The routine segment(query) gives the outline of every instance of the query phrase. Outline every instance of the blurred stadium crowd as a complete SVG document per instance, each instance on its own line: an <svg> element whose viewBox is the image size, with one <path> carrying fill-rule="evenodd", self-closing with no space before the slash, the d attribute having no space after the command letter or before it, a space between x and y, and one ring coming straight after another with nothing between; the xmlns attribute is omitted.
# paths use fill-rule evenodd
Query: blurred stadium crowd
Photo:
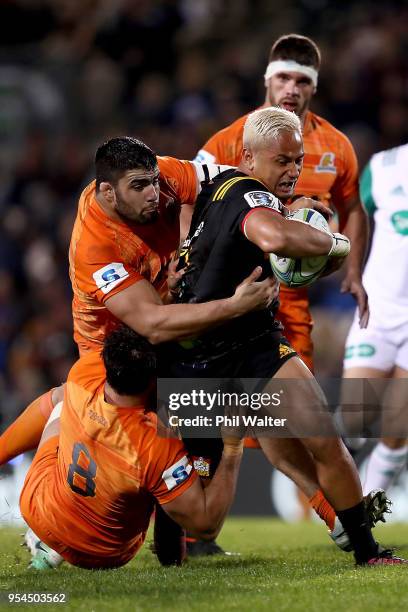
<svg viewBox="0 0 408 612"><path fill-rule="evenodd" d="M318 92L311 108L350 135L362 167L373 152L408 141L408 5L404 0L379 3L375 0L359 0L339 3L334 0L111 0L2 0L0 7L1 38L0 45L0 397L1 430L28 403L46 389L63 381L76 353L71 337L70 287L67 270L67 251L78 195L92 176L92 158L97 145L112 135L131 134L139 136L158 153L190 159L212 133L264 101L263 76L271 43L281 34L293 31L313 37L321 48L323 60ZM325 308L339 308L336 280L321 281L313 290L313 302ZM324 374L337 374L341 365L341 346ZM352 306L348 300L341 302L343 309ZM330 343L330 329L323 334Z"/></svg>

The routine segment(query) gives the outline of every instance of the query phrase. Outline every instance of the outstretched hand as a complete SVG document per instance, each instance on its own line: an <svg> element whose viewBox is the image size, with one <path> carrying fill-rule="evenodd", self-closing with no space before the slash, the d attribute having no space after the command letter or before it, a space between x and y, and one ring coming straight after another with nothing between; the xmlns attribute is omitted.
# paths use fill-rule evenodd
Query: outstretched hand
<svg viewBox="0 0 408 612"><path fill-rule="evenodd" d="M262 266L257 266L250 275L246 278L238 285L232 298L239 307L240 315L252 310L265 309L276 299L279 293L279 284L275 277L271 276L262 281L256 281L262 275Z"/></svg>
<svg viewBox="0 0 408 612"><path fill-rule="evenodd" d="M369 314L368 296L362 283L361 277L351 274L347 274L341 285L341 293L350 293L354 298L356 300L359 314L359 322L360 328L366 328L368 324L370 312Z"/></svg>

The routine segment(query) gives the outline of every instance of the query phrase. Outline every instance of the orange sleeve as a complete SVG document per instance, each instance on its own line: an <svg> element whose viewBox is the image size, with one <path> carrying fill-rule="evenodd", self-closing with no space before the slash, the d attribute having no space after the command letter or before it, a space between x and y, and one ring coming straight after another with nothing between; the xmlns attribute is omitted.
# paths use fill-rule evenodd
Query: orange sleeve
<svg viewBox="0 0 408 612"><path fill-rule="evenodd" d="M147 470L145 477L145 486L155 497L160 504L164 504L169 502L179 496L193 484L197 477L197 474L183 444L179 439L171 438L165 438L159 437L155 432L155 437L149 449Z"/></svg>
<svg viewBox="0 0 408 612"><path fill-rule="evenodd" d="M82 235L76 249L75 264L71 269L71 280L76 289L88 296L92 297L102 304L109 298L144 278L136 268L128 264L124 264L117 244L110 230L104 227L104 234L87 238L86 232Z"/></svg>
<svg viewBox="0 0 408 612"><path fill-rule="evenodd" d="M182 204L189 204L194 203L198 194L198 180L196 170L194 165L191 161L181 160L170 157L158 157L158 164L160 172L160 180L166 183L170 187L173 197Z"/></svg>
<svg viewBox="0 0 408 612"><path fill-rule="evenodd" d="M204 145L201 149L214 157L203 160L207 162L213 161L215 163L225 163L225 154L226 146L225 137L223 133L225 130L221 130L213 135Z"/></svg>
<svg viewBox="0 0 408 612"><path fill-rule="evenodd" d="M243 144L243 129L247 116L245 115L223 129L214 134L204 145L197 154L195 161L202 163L215 163L233 166L238 166L241 160Z"/></svg>
<svg viewBox="0 0 408 612"><path fill-rule="evenodd" d="M332 188L332 195L334 204L337 209L341 209L344 202L357 196L359 192L359 175L357 158L353 147L349 139L341 132L337 131L339 146L338 156L341 160L341 166L340 171Z"/></svg>

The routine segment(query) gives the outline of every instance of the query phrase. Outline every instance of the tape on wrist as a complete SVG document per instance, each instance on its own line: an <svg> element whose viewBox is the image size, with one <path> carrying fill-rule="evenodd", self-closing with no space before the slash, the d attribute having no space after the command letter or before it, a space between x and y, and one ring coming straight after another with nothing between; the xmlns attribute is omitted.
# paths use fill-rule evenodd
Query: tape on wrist
<svg viewBox="0 0 408 612"><path fill-rule="evenodd" d="M349 239L345 236L339 233L333 233L332 236L332 246L327 256L341 257L345 257L349 254L350 250L350 243Z"/></svg>

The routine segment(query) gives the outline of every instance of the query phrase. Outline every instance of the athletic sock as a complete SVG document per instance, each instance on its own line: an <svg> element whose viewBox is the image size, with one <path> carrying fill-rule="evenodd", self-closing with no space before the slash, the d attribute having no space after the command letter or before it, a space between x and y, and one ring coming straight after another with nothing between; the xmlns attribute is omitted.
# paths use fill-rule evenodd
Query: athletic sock
<svg viewBox="0 0 408 612"><path fill-rule="evenodd" d="M37 448L44 428L53 409L52 398L52 389L45 393L33 401L24 411L6 430L0 437L0 464L1 466L20 454Z"/></svg>
<svg viewBox="0 0 408 612"><path fill-rule="evenodd" d="M309 499L309 503L318 515L326 524L331 532L333 529L335 524L336 514L333 508L327 500L321 490L317 490L317 492Z"/></svg>
<svg viewBox="0 0 408 612"><path fill-rule="evenodd" d="M378 546L373 537L369 525L366 511L364 501L360 501L357 505L345 510L337 511L337 515L344 529L349 537L350 542L353 548L356 561L357 564L364 564L370 559L378 556Z"/></svg>
<svg viewBox="0 0 408 612"><path fill-rule="evenodd" d="M408 446L396 449L391 449L382 442L379 442L373 450L369 458L365 478L363 490L365 495L373 489L382 489L387 490L402 470L406 464L408 455Z"/></svg>

